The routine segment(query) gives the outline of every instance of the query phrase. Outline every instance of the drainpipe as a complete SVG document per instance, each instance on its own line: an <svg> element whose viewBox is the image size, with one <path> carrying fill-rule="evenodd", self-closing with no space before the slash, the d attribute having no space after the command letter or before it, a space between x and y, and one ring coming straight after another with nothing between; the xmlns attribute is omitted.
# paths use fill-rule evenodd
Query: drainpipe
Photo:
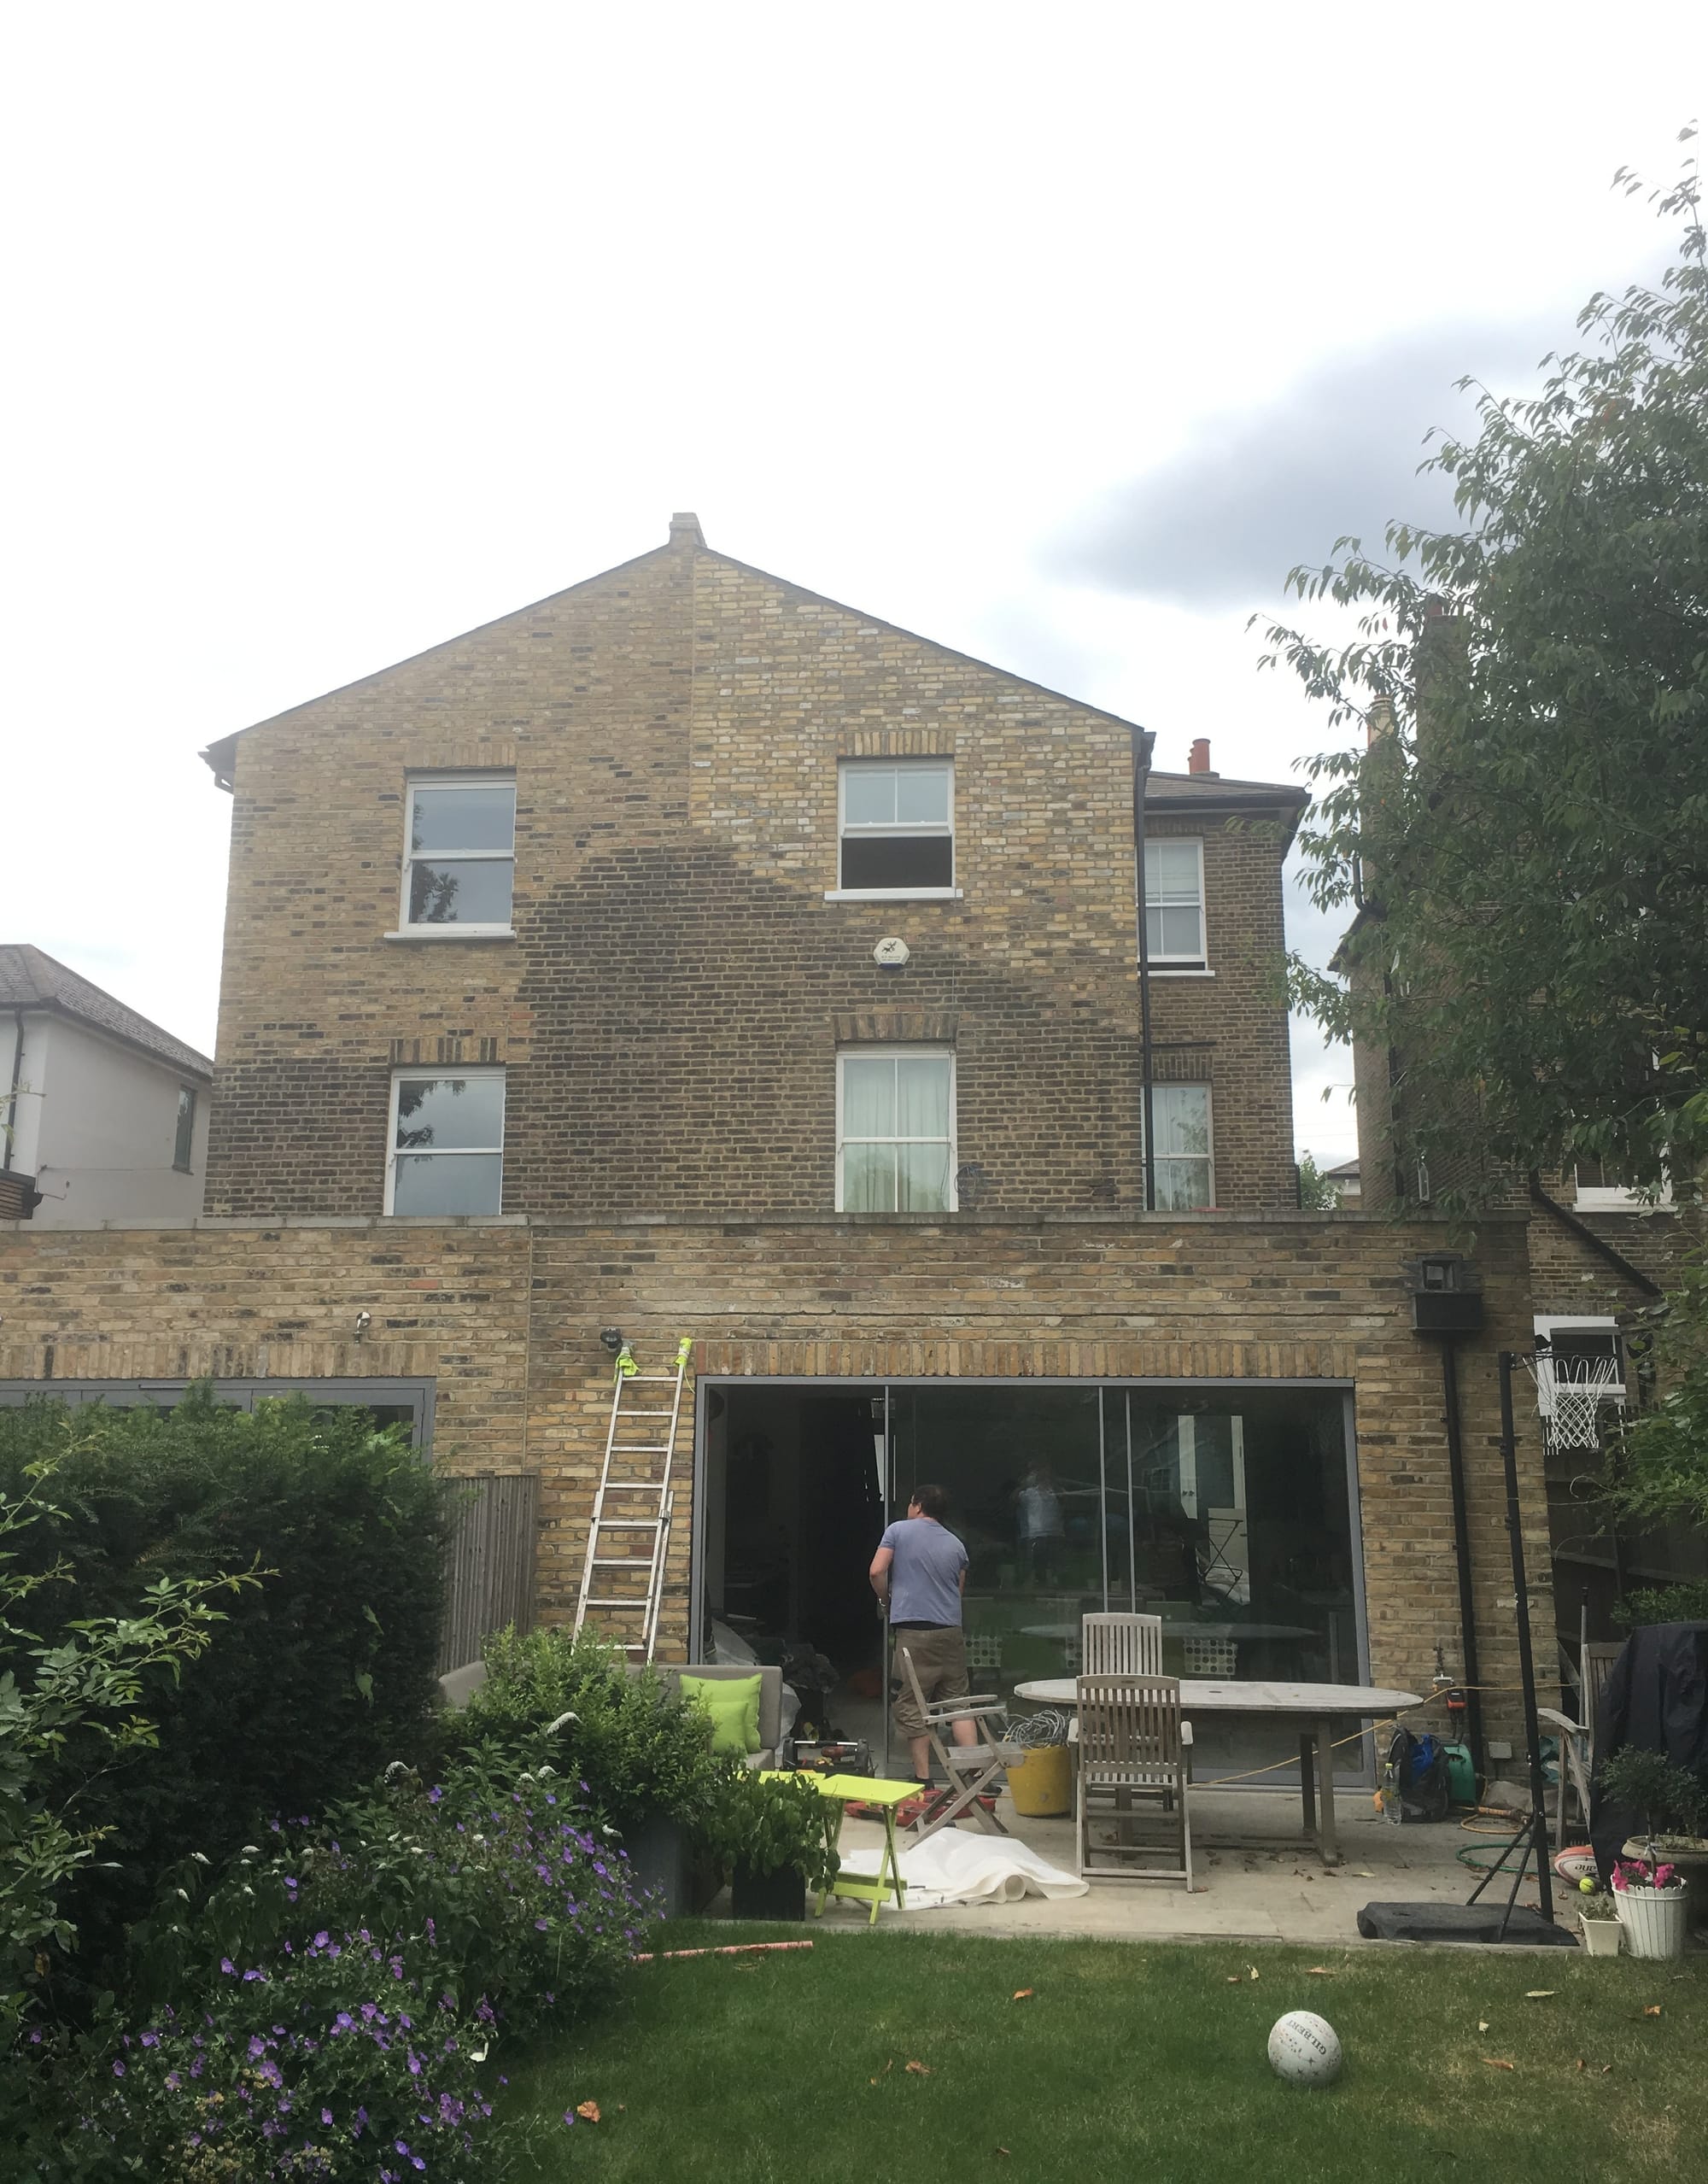
<svg viewBox="0 0 1708 2184"><path fill-rule="evenodd" d="M1155 1210L1155 1149L1152 1047L1149 953L1145 895L1145 799L1155 738L1155 733L1135 726L1131 731L1133 776L1133 826L1137 865L1138 923L1138 970L1140 1010L1143 1149L1143 1210Z"/></svg>
<svg viewBox="0 0 1708 2184"><path fill-rule="evenodd" d="M0 1138L0 1172L10 1172L13 1168L13 1146L15 1134L24 1050L25 1029L23 1009L20 1006L14 1010L15 1038L10 1088L3 1138Z"/></svg>
<svg viewBox="0 0 1708 2184"><path fill-rule="evenodd" d="M1466 1702L1466 1726L1474 1767L1480 1777L1484 1771L1481 1683L1477 1655L1465 1478L1460 1424L1456 1340L1449 1335L1442 1340L1442 1381L1461 1631L1461 1658Z"/></svg>

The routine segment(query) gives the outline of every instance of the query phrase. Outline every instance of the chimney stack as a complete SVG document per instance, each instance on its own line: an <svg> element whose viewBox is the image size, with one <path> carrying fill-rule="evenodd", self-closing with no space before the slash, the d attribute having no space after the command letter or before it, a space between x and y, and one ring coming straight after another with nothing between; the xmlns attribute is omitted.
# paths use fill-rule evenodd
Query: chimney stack
<svg viewBox="0 0 1708 2184"><path fill-rule="evenodd" d="M1210 745L1208 738L1198 737L1191 743L1189 759L1189 772L1193 775L1208 775L1211 773L1210 758Z"/></svg>

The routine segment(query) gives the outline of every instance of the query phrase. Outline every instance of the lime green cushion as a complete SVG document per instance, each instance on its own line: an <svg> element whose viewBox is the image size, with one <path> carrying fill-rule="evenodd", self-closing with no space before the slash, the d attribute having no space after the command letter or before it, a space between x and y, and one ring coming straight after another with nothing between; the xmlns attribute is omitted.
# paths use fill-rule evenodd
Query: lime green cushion
<svg viewBox="0 0 1708 2184"><path fill-rule="evenodd" d="M749 1678L708 1678L683 1674L679 1682L684 1698L699 1700L711 1713L714 1724L713 1751L743 1755L760 1750L759 1715L762 1676L757 1672Z"/></svg>

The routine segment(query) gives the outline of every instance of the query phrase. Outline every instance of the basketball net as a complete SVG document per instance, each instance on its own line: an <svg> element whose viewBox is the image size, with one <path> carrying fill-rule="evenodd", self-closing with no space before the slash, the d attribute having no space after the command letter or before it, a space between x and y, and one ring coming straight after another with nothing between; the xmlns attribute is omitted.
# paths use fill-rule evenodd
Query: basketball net
<svg viewBox="0 0 1708 2184"><path fill-rule="evenodd" d="M1593 1450L1600 1446L1600 1412L1606 1402L1622 1400L1618 1360L1608 1355L1565 1355L1543 1351L1521 1360L1536 1386L1537 1407L1550 1450Z"/></svg>

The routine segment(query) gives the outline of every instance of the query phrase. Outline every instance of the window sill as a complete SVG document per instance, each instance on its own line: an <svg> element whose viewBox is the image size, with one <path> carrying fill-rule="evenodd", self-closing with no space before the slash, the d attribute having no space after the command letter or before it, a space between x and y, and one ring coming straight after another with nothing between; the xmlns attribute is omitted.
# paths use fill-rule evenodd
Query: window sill
<svg viewBox="0 0 1708 2184"><path fill-rule="evenodd" d="M862 901L881 902L963 899L963 891L958 887L937 887L933 888L869 889L835 889L825 891L822 898L827 901Z"/></svg>
<svg viewBox="0 0 1708 2184"><path fill-rule="evenodd" d="M386 942L439 942L465 940L513 940L516 937L514 928L507 925L447 924L407 928L388 932L381 936Z"/></svg>
<svg viewBox="0 0 1708 2184"><path fill-rule="evenodd" d="M1153 963L1147 966L1149 975L1153 978L1186 979L1213 979L1217 975L1214 970L1201 967L1171 968L1166 965L1160 966Z"/></svg>
<svg viewBox="0 0 1708 2184"><path fill-rule="evenodd" d="M1627 1190L1613 1188L1578 1188L1573 1206L1578 1213L1606 1213L1641 1215L1674 1211L1670 1193L1664 1193L1653 1201Z"/></svg>

